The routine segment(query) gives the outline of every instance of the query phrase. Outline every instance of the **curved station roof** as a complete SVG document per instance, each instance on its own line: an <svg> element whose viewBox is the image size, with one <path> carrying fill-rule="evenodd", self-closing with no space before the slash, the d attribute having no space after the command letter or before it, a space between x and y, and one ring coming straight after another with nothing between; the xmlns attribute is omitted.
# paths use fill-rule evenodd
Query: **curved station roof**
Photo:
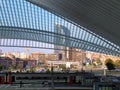
<svg viewBox="0 0 120 90"><path fill-rule="evenodd" d="M112 42L113 42L120 46L120 18L119 20L120 14L120 1L118 0L27 0L29 1L48 10L52 12L54 12L67 18L77 23L78 24L83 26L94 32L111 41Z"/></svg>
<svg viewBox="0 0 120 90"><path fill-rule="evenodd" d="M115 7L112 4L111 7L113 6L113 9L110 9L109 4L105 8L101 7L104 6L105 2L99 3L100 4L94 6L95 3L97 3L96 1L92 3L92 2L85 0L33 0L1 0L0 3L0 41L1 39L0 45L3 46L17 46L40 47L39 42L41 42L58 45L74 48L103 53L108 54L116 55L119 56L120 54L120 35L119 31L120 27L117 17L120 15L117 12L119 8ZM106 14L109 12L106 12L107 8L111 10L111 14ZM32 43L34 41L37 43ZM103 14L102 12L101 10L103 10Z"/></svg>

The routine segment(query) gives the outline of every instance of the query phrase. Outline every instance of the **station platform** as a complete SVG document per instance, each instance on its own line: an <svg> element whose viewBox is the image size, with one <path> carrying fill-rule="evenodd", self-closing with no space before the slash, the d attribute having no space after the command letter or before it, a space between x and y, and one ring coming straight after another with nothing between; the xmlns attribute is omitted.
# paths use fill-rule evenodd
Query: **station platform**
<svg viewBox="0 0 120 90"><path fill-rule="evenodd" d="M32 87L34 88L30 87L26 87L28 86L20 88L19 85L0 85L0 90L93 90L93 88L91 87L54 87L54 89L50 87Z"/></svg>

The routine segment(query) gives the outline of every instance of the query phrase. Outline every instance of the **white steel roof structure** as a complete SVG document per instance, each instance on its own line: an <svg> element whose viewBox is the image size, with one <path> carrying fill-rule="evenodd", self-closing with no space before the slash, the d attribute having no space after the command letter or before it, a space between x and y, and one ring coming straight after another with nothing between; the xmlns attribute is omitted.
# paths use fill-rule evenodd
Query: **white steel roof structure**
<svg viewBox="0 0 120 90"><path fill-rule="evenodd" d="M104 30L96 27L100 25L95 25L103 18L96 20L96 24L91 25L94 20L90 19L92 20L86 18L86 22L89 22L85 24L84 20L80 19L83 16L79 13L86 12L86 13L88 12L84 10L86 9L80 9L84 11L79 12L80 8L81 7L77 7L82 3L80 2L85 3L84 1L74 0L28 0L30 1L22 0L0 0L0 41L1 39L0 45L3 46L18 46L27 47L40 47L39 41L40 42L41 42L58 45L74 48L75 48L102 53L115 55L120 56L119 30L117 34L115 29L113 32L112 29L106 29ZM103 28L102 23L105 23L104 20L100 24ZM56 31L57 29L55 28L59 28L58 30L62 29L60 30L62 31ZM85 14L88 15L90 18L90 14ZM110 32L113 33L113 34L108 33ZM114 39L116 40L114 42L113 38ZM111 28L111 24L109 24L110 26ZM100 32L102 33L97 33Z"/></svg>

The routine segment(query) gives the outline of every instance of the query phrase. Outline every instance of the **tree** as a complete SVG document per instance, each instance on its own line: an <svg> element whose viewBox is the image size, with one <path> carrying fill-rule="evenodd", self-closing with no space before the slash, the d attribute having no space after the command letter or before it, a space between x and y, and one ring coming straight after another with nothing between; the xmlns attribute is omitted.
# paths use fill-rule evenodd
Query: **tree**
<svg viewBox="0 0 120 90"><path fill-rule="evenodd" d="M59 68L62 68L64 71L66 69L66 65L65 64L61 64L60 63Z"/></svg>
<svg viewBox="0 0 120 90"><path fill-rule="evenodd" d="M31 67L30 70L31 73L35 72L37 70L33 67Z"/></svg>
<svg viewBox="0 0 120 90"><path fill-rule="evenodd" d="M95 68L97 65L97 64L94 60L93 65Z"/></svg>
<svg viewBox="0 0 120 90"><path fill-rule="evenodd" d="M115 69L115 65L113 60L111 59L107 59L105 62L106 67L107 65L108 70L114 70Z"/></svg>
<svg viewBox="0 0 120 90"><path fill-rule="evenodd" d="M98 65L102 65L102 61L98 58L96 61L96 62Z"/></svg>
<svg viewBox="0 0 120 90"><path fill-rule="evenodd" d="M4 67L4 65L0 65L0 71L2 71Z"/></svg>
<svg viewBox="0 0 120 90"><path fill-rule="evenodd" d="M16 69L21 69L21 66L18 64L16 64Z"/></svg>
<svg viewBox="0 0 120 90"><path fill-rule="evenodd" d="M15 69L15 65L11 65L9 68L9 70L14 70Z"/></svg>
<svg viewBox="0 0 120 90"><path fill-rule="evenodd" d="M116 60L115 62L115 66L118 67L120 67L120 60Z"/></svg>
<svg viewBox="0 0 120 90"><path fill-rule="evenodd" d="M75 66L71 64L70 66L71 68L75 68Z"/></svg>

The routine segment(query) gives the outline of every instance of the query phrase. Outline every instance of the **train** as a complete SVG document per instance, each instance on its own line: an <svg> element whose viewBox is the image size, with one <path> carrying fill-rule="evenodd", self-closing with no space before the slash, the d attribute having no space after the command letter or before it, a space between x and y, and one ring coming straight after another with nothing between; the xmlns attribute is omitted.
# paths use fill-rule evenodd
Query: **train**
<svg viewBox="0 0 120 90"><path fill-rule="evenodd" d="M48 83L54 82L55 83L60 83L75 84L83 84L83 86L86 82L86 84L91 83L92 86L93 82L99 78L96 79L96 78L93 74L89 73L0 73L0 84L12 84L21 83L21 82L25 84L30 84L35 83L33 84L37 83L35 84L47 82Z"/></svg>

